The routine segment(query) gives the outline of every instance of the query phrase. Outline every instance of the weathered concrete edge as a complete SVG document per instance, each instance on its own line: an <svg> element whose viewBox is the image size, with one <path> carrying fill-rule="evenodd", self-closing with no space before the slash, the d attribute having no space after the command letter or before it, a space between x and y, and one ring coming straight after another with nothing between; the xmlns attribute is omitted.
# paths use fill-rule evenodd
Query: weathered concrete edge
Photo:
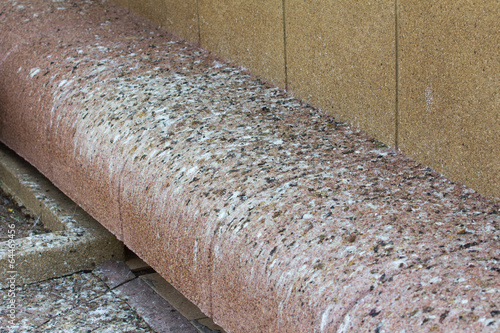
<svg viewBox="0 0 500 333"><path fill-rule="evenodd" d="M70 274L77 271L94 269L100 264L109 260L123 260L123 243L103 227L63 194L35 169L1 144L0 149L0 186L8 193L24 204L34 214L40 217L45 225L54 232L40 235L2 242L0 248L0 275L10 277L15 275L15 284L19 285L43 280ZM0 283L0 288L5 288L9 282L5 278Z"/></svg>

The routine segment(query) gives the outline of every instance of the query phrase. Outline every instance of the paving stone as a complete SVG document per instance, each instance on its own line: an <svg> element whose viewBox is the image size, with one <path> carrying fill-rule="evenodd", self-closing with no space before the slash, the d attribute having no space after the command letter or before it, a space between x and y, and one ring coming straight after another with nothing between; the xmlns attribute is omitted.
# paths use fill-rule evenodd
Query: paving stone
<svg viewBox="0 0 500 333"><path fill-rule="evenodd" d="M112 293L109 292L89 302L80 305L72 309L63 315L55 317L54 319L49 321L39 328L47 332L111 332L155 332L147 323L132 310L128 304Z"/></svg>
<svg viewBox="0 0 500 333"><path fill-rule="evenodd" d="M147 283L140 279L135 279L120 286L112 291L125 300L146 322L158 332L187 333L198 333L197 329L173 307L166 301L149 287Z"/></svg>
<svg viewBox="0 0 500 333"><path fill-rule="evenodd" d="M1 298L0 319L0 332L86 332L90 331L107 332L154 332L144 320L124 301L111 292L98 276L91 273L76 273L68 276L17 287L13 298L9 297L7 289L0 291ZM15 314L13 322L9 322L7 302L11 299L15 299Z"/></svg>
<svg viewBox="0 0 500 333"><path fill-rule="evenodd" d="M136 278L135 275L123 261L108 261L103 263L95 273L103 279L110 289L113 289L120 285L124 283L132 280Z"/></svg>
<svg viewBox="0 0 500 333"><path fill-rule="evenodd" d="M208 331L208 333L214 332L212 333L214 333L218 332L223 333L224 331L221 327L215 324L212 319L207 317L208 318L203 318L194 320L196 326L203 331L204 330Z"/></svg>
<svg viewBox="0 0 500 333"><path fill-rule="evenodd" d="M150 285L156 292L166 300L177 310L184 316L189 320L206 318L208 317L191 302L187 299L178 291L158 274L156 273L141 276L140 278Z"/></svg>
<svg viewBox="0 0 500 333"><path fill-rule="evenodd" d="M212 319L208 317L197 307L163 278L157 273L141 275L140 278L146 282L154 291L168 302L197 328L202 332L206 332L210 331L217 332L225 332L222 328L214 323Z"/></svg>
<svg viewBox="0 0 500 333"><path fill-rule="evenodd" d="M0 275L8 275L10 271L14 271L18 274L14 282L19 285L66 275L83 270L93 270L99 264L109 260L118 260L123 258L123 244L66 196L52 184L32 166L2 144L0 144L0 186L25 206L32 215L37 217L48 229L46 233L26 236L21 238L7 240L0 242ZM17 227L10 231L23 230L22 226ZM5 280L1 279L0 287L4 287Z"/></svg>
<svg viewBox="0 0 500 333"><path fill-rule="evenodd" d="M151 269L150 265L144 262L143 260L136 256L133 257L128 259L127 259L125 263L129 267L132 272L144 271L145 270Z"/></svg>

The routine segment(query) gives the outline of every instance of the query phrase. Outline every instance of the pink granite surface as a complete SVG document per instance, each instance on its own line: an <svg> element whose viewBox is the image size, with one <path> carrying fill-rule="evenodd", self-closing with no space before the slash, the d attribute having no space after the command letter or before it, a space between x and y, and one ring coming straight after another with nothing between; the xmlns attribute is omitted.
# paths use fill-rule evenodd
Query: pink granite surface
<svg viewBox="0 0 500 333"><path fill-rule="evenodd" d="M386 332L449 331L494 332L500 330L500 245L499 204L441 176L349 126L298 101L283 92L189 44L179 40L119 8L97 1L3 0L0 5L0 139L44 173L49 179L117 236L228 332L328 332L367 331Z"/></svg>

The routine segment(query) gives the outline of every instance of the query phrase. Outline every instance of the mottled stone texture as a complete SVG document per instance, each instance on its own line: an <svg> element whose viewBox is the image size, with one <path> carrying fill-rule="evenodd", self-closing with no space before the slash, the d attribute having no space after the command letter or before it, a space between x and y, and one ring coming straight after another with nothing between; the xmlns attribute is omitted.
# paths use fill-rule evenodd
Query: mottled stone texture
<svg viewBox="0 0 500 333"><path fill-rule="evenodd" d="M16 151L24 152L24 157L29 157L28 162L36 161L47 172L51 169L50 158L45 152L50 149L50 143L46 140L49 129L48 125L43 121L44 117L40 110L46 107L46 97L43 91L34 92L32 82L22 82L16 79L19 69L28 67L31 56L31 52L24 43L18 43L18 36L10 33L8 29L2 29L0 48L0 66L2 70L0 77L0 135L11 143L11 148ZM31 68L25 75L39 75L39 67ZM6 68L5 64L9 63L12 59L16 60L17 68ZM12 124L23 123L27 125L19 128ZM30 100L36 100L38 103L30 103ZM28 97L24 91L30 91ZM10 110L19 110L15 112L7 112ZM9 86L15 89L6 90Z"/></svg>
<svg viewBox="0 0 500 333"><path fill-rule="evenodd" d="M0 28L7 37L0 43L1 140L17 150L105 226L225 330L235 332L434 331L498 331L500 326L499 205L427 168L352 127L291 97L286 93L184 41L179 40L134 15L99 2L71 1L75 6L41 0L0 1ZM40 151L31 148L31 141L41 142Z"/></svg>
<svg viewBox="0 0 500 333"><path fill-rule="evenodd" d="M316 105L336 116L357 126L391 146L395 145L396 113L395 30L395 10L394 1L343 1L286 1L286 35L288 86L295 95Z"/></svg>
<svg viewBox="0 0 500 333"><path fill-rule="evenodd" d="M200 27L201 45L216 54L233 61L279 86L284 86L285 80L284 33L282 0L258 1L234 0L205 0L199 2Z"/></svg>
<svg viewBox="0 0 500 333"><path fill-rule="evenodd" d="M399 2L399 128L398 136L400 149L408 154L457 180L493 197L500 199L500 21L500 5L498 1L414 1L404 0Z"/></svg>

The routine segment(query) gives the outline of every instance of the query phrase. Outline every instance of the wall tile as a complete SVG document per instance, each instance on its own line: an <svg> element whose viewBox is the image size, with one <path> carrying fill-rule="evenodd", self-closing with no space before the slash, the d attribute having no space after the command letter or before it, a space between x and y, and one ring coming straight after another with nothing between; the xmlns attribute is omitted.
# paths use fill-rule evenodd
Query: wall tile
<svg viewBox="0 0 500 333"><path fill-rule="evenodd" d="M401 150L450 177L488 195L500 198L500 6L498 1L429 1L403 0L399 6L399 23L400 93L399 97L400 115L399 141Z"/></svg>
<svg viewBox="0 0 500 333"><path fill-rule="evenodd" d="M199 44L198 14L198 7L197 0L162 0L165 4L167 15L162 21L162 26L167 30L177 35L182 38Z"/></svg>
<svg viewBox="0 0 500 333"><path fill-rule="evenodd" d="M128 4L129 0L112 0L109 2L116 4L125 8L128 8Z"/></svg>
<svg viewBox="0 0 500 333"><path fill-rule="evenodd" d="M184 39L197 43L199 42L198 22L197 9L197 0L185 0L181 1L171 0L128 0L129 6L131 11L147 19L156 25L161 26L168 31Z"/></svg>
<svg viewBox="0 0 500 333"><path fill-rule="evenodd" d="M129 5L129 9L133 12L147 19L153 23L157 25L162 25L164 20L167 15L167 9L166 2L162 0L128 0Z"/></svg>
<svg viewBox="0 0 500 333"><path fill-rule="evenodd" d="M199 0L201 46L226 59L233 61L249 69L254 73L261 76L275 84L283 87L285 83L283 21L282 0L256 1L234 0Z"/></svg>
<svg viewBox="0 0 500 333"><path fill-rule="evenodd" d="M320 107L341 119L349 122L363 129L380 140L390 145L395 145L395 125L396 121L395 104L396 93L395 44L395 8L394 1L324 1L285 1L287 49L288 86L295 95Z"/></svg>

